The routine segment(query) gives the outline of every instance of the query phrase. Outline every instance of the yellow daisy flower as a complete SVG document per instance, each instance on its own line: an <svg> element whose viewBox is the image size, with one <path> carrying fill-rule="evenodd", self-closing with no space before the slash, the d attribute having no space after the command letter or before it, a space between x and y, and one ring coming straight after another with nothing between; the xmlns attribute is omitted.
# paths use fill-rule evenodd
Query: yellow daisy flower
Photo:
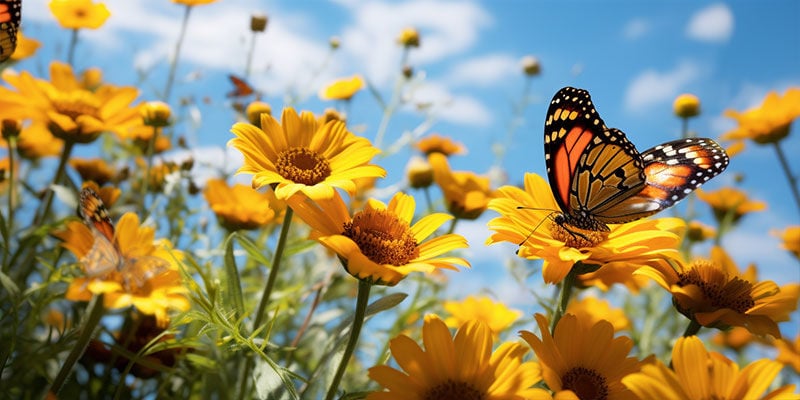
<svg viewBox="0 0 800 400"><path fill-rule="evenodd" d="M120 219L116 227L113 246L106 251L117 251L124 260L140 263L146 263L157 259L159 263L168 266L166 270L151 277L146 277L141 284L130 284L125 275L127 271L114 268L107 273L99 276L76 277L72 280L65 295L66 299L76 301L88 301L96 294L104 294L104 307L111 309L118 309L133 306L144 314L154 315L161 325L168 322L168 310L188 311L190 304L187 295L187 289L183 286L176 258L182 258L181 252L172 249L167 240L154 241L155 228L140 226L138 217L132 213L126 213ZM98 266L86 265L95 261L86 256L95 249L95 238L89 227L78 221L70 221L64 230L52 234L63 241L61 245L70 251L80 260L81 268L86 272ZM148 264L135 264L140 271L147 272Z"/></svg>
<svg viewBox="0 0 800 400"><path fill-rule="evenodd" d="M800 259L800 225L797 225L788 227L779 235L782 240L781 247L782 248L790 252L795 258Z"/></svg>
<svg viewBox="0 0 800 400"><path fill-rule="evenodd" d="M336 80L322 88L318 94L320 99L325 100L349 100L359 91L364 87L364 80L360 75L356 74L348 78L341 78Z"/></svg>
<svg viewBox="0 0 800 400"><path fill-rule="evenodd" d="M775 361L764 359L758 360L741 369L737 364L718 353L709 353L697 336L680 337L673 348L672 355L673 371L659 361L643 365L640 372L623 377L623 383L641 399L735 399L788 398L794 390L794 385L787 385L764 394L780 372L781 364Z"/></svg>
<svg viewBox="0 0 800 400"><path fill-rule="evenodd" d="M798 374L800 374L800 333L798 333L793 342L786 339L779 339L774 342L774 346L778 350L778 354L775 360L789 366Z"/></svg>
<svg viewBox="0 0 800 400"><path fill-rule="evenodd" d="M45 128L59 138L76 143L88 143L94 141L102 132L111 131L121 135L130 127L141 124L141 119L136 108L130 106L138 95L138 90L133 87L117 87L110 85L102 85L95 91L88 91L75 76L71 66L58 62L53 62L50 66L51 82L37 79L25 70L19 74L7 71L3 72L2 76L16 91L0 86L0 108L4 109L6 114L12 114L20 118L31 118L35 122L29 129L41 129ZM39 135L38 131L29 134Z"/></svg>
<svg viewBox="0 0 800 400"><path fill-rule="evenodd" d="M488 177L481 176L469 171L451 171L446 156L440 153L432 153L427 158L432 168L435 181L442 191L448 211L457 218L471 220L477 219L486 209L494 194L490 186L490 181Z"/></svg>
<svg viewBox="0 0 800 400"><path fill-rule="evenodd" d="M488 297L469 296L460 302L448 301L443 302L443 307L451 316L445 319L447 326L451 328L457 328L462 325L471 320L483 321L491 330L494 340L498 339L500 333L504 331L523 315L521 311L509 308L501 302L496 302Z"/></svg>
<svg viewBox="0 0 800 400"><path fill-rule="evenodd" d="M415 209L414 198L403 193L396 193L388 205L370 198L363 210L350 215L348 208L338 192L334 191L334 196L330 199L311 201L307 197L299 195L289 199L289 205L300 218L312 228L311 237L339 255L347 271L356 278L378 284L393 286L411 272L419 271L430 273L439 268L457 270L456 265L468 267L469 263L461 257L439 257L443 254L459 248L467 248L467 242L462 236L455 234L446 234L427 240L441 225L453 217L440 213L428 215L411 225Z"/></svg>
<svg viewBox="0 0 800 400"><path fill-rule="evenodd" d="M781 98L775 91L769 92L761 106L746 111L742 113L732 110L726 110L725 115L736 120L739 124L738 128L721 135L722 140L738 140L749 139L758 144L765 144L778 142L788 135L792 121L800 115L800 88L789 88Z"/></svg>
<svg viewBox="0 0 800 400"><path fill-rule="evenodd" d="M542 275L546 283L560 283L578 261L586 265L601 265L600 269L592 276L601 278L606 286L616 282L627 282L631 280L631 272L643 265L661 265L668 259L680 257L677 250L681 237L675 233L684 227L684 222L676 218L645 219L619 225L609 225L610 233L584 231L587 240L568 232L553 221L553 216L559 209L548 183L537 174L527 173L525 177L525 190L510 186L501 187L489 204L489 208L502 214L487 224L494 233L487 239L487 243L508 242L520 245L518 255L524 258L544 260Z"/></svg>
<svg viewBox="0 0 800 400"><path fill-rule="evenodd" d="M297 192L301 192L315 200L332 198L336 188L344 189L352 195L356 191L355 178L385 177L385 169L368 163L379 151L366 139L358 137L348 131L344 123L335 120L320 126L312 112L303 112L299 115L291 108L285 108L280 123L271 115L262 114L261 128L247 123L237 123L231 128L236 138L229 141L228 145L238 149L244 156L244 165L236 172L253 174L252 187L258 188L272 184L279 199L287 199Z"/></svg>
<svg viewBox="0 0 800 400"><path fill-rule="evenodd" d="M16 40L17 46L14 52L11 56L10 59L14 61L20 61L32 57L41 46L40 42L23 35L22 30L18 30L17 38Z"/></svg>
<svg viewBox="0 0 800 400"><path fill-rule="evenodd" d="M368 376L388 391L368 393L367 400L473 399L494 400L521 400L530 398L536 391L529 388L541 379L539 366L534 362L523 362L523 356L529 351L520 343L503 343L492 353L492 333L487 325L479 321L471 321L463 324L453 338L444 322L434 315L426 315L423 327L423 337L424 349L407 336L401 335L389 341L391 352L402 371L383 365L373 367L368 370Z"/></svg>
<svg viewBox="0 0 800 400"><path fill-rule="evenodd" d="M97 29L101 27L110 15L110 13L104 3L95 3L91 0L51 0L49 6L51 11L63 28L70 29Z"/></svg>
<svg viewBox="0 0 800 400"><path fill-rule="evenodd" d="M466 154L466 149L464 145L458 142L453 141L451 138L434 133L418 140L415 145L418 150L427 155L437 152L448 156L456 154Z"/></svg>
<svg viewBox="0 0 800 400"><path fill-rule="evenodd" d="M204 194L207 202L223 226L230 231L256 229L276 221L276 217L282 210L271 189L263 193L256 191L247 185L237 184L230 186L222 179L212 179L207 182Z"/></svg>
<svg viewBox="0 0 800 400"><path fill-rule="evenodd" d="M712 209L716 220L720 222L724 221L729 213L733 214L732 218L734 223L738 222L741 218L748 213L762 211L768 207L764 201L756 201L749 199L747 193L736 188L730 187L724 187L715 191L706 191L701 188L696 191L698 198L709 205Z"/></svg>
<svg viewBox="0 0 800 400"><path fill-rule="evenodd" d="M738 267L722 248L714 247L711 251L711 260L700 259L688 265L677 261L678 269L666 268L643 267L635 273L650 277L672 294L675 307L688 318L703 326L724 329L731 326L741 326L758 335L769 334L776 338L781 338L777 322L788 320L791 312L796 309L800 291L800 284L788 284L781 287L771 281L758 281L754 266L744 273L740 273Z"/></svg>
<svg viewBox="0 0 800 400"><path fill-rule="evenodd" d="M521 331L520 335L533 349L541 366L543 378L549 389L556 393L554 398L600 399L623 399L633 397L620 380L624 377L640 370L640 362L634 357L626 357L633 346L633 341L627 337L614 337L614 329L608 321L602 320L592 325L581 321L574 315L566 314L560 319L551 336L547 319L539 313L535 317L541 332L541 339L529 331Z"/></svg>
<svg viewBox="0 0 800 400"><path fill-rule="evenodd" d="M87 159L75 157L69 159L69 165L77 171L83 181L92 181L96 183L100 186L104 185L112 180L116 175L116 171L104 160L100 158Z"/></svg>
<svg viewBox="0 0 800 400"><path fill-rule="evenodd" d="M576 316L580 322L585 322L591 326L602 320L610 322L616 331L629 329L631 325L630 322L622 309L612 307L608 301L590 296L588 296L580 300L573 299L569 304L565 312Z"/></svg>

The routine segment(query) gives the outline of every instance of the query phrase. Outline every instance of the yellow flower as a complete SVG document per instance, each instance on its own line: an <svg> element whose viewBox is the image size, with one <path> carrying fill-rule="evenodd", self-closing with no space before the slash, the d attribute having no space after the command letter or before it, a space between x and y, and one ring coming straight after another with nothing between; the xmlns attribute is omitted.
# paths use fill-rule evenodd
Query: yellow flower
<svg viewBox="0 0 800 400"><path fill-rule="evenodd" d="M746 192L732 187L724 187L713 192L700 189L696 191L698 198L708 204L712 209L716 220L720 222L725 221L727 214L732 213L732 222L736 223L743 216L749 213L765 210L767 206L765 202L750 200Z"/></svg>
<svg viewBox="0 0 800 400"><path fill-rule="evenodd" d="M419 33L414 27L408 27L403 29L398 37L397 42L406 48L415 47L420 47L420 37Z"/></svg>
<svg viewBox="0 0 800 400"><path fill-rule="evenodd" d="M115 204L119 198L121 194L121 190L118 188L110 186L99 187L97 183L93 181L85 181L82 185L82 189L87 187L92 189L98 194L101 199L103 203L107 208L111 208Z"/></svg>
<svg viewBox="0 0 800 400"><path fill-rule="evenodd" d="M435 181L442 191L448 211L457 218L471 220L478 218L486 209L493 194L488 177L484 177L468 171L451 171L446 156L440 153L433 153L428 156L428 160L433 170Z"/></svg>
<svg viewBox="0 0 800 400"><path fill-rule="evenodd" d="M132 141L133 145L140 149L142 154L146 154L153 135L157 134L156 140L153 149L153 154L160 154L172 148L172 144L169 138L162 134L163 128L148 126L147 126L142 123L129 128L121 135L116 135L122 139L128 139Z"/></svg>
<svg viewBox="0 0 800 400"><path fill-rule="evenodd" d="M151 127L162 127L170 125L171 110L168 104L160 101L150 101L140 105L140 114L143 120L144 125Z"/></svg>
<svg viewBox="0 0 800 400"><path fill-rule="evenodd" d="M791 226L786 228L780 236L782 240L781 247L782 248L790 252L796 258L800 259L800 226Z"/></svg>
<svg viewBox="0 0 800 400"><path fill-rule="evenodd" d="M86 90L74 74L71 66L54 61L50 66L51 82L35 78L25 71L19 74L4 71L3 77L16 91L0 86L0 109L19 118L31 118L35 122L29 129L41 129L45 127L59 138L77 143L88 143L94 141L102 132L111 131L121 135L131 127L141 123L138 110L130 105L138 95L138 90L133 87L117 87L110 85L103 85L95 91Z"/></svg>
<svg viewBox="0 0 800 400"><path fill-rule="evenodd" d="M155 193L159 193L163 191L167 182L167 178L176 174L179 174L181 170L181 166L172 161L166 161L159 164L152 166L149 171L148 182L148 191ZM137 158L136 163L143 172L145 168L145 163L143 159ZM134 190L137 191L141 190L140 183L138 180L134 182Z"/></svg>
<svg viewBox="0 0 800 400"><path fill-rule="evenodd" d="M624 330L630 328L630 322L622 309L616 308L612 308L608 301L589 296L581 300L574 299L569 304L565 312L576 316L580 322L584 322L591 326L602 320L610 322L616 331Z"/></svg>
<svg viewBox="0 0 800 400"><path fill-rule="evenodd" d="M415 147L420 151L426 155L436 152L449 156L455 154L466 154L466 149L463 144L454 141L450 138L435 133L417 141Z"/></svg>
<svg viewBox="0 0 800 400"><path fill-rule="evenodd" d="M645 267L635 272L649 277L672 294L675 307L688 318L703 326L724 329L731 326L741 326L758 335L769 334L777 338L781 338L777 322L788 320L791 312L796 309L800 291L800 284L788 284L781 287L771 281L757 281L755 268L752 266L742 274L731 258L719 246L711 249L711 260L700 259L688 265L677 261L678 269Z"/></svg>
<svg viewBox="0 0 800 400"><path fill-rule="evenodd" d="M524 73L527 76L535 76L540 74L541 70L541 66L539 61L536 57L528 55L523 57L520 62Z"/></svg>
<svg viewBox="0 0 800 400"><path fill-rule="evenodd" d="M736 140L749 139L758 144L765 144L778 142L788 135L792 121L800 115L800 88L789 88L783 97L779 96L775 91L769 92L761 106L746 111L742 113L732 110L726 110L725 115L736 120L739 124L738 128L721 135L722 140Z"/></svg>
<svg viewBox="0 0 800 400"><path fill-rule="evenodd" d="M390 286L395 285L409 273L417 271L430 273L439 268L457 270L455 265L470 266L467 261L459 257L439 257L445 253L468 246L462 235L446 234L427 240L441 225L453 217L440 213L427 215L411 226L415 205L413 197L402 193L395 194L387 206L378 200L370 199L364 209L350 216L347 206L336 190L332 198L313 201L299 194L289 199L289 205L312 230L310 237L338 254L349 273L359 279Z"/></svg>
<svg viewBox="0 0 800 400"><path fill-rule="evenodd" d="M790 398L794 385L784 386L764 395L780 371L782 365L775 361L765 359L757 360L740 370L737 364L718 353L709 353L697 336L680 337L673 348L672 355L673 370L667 367L659 361L643 365L640 372L629 375L623 379L623 383L641 399L743 399Z"/></svg>
<svg viewBox="0 0 800 400"><path fill-rule="evenodd" d="M737 326L725 331L718 332L712 339L712 341L715 345L729 348L739 353L743 348L751 343L758 341L758 337L754 335L748 330L746 328Z"/></svg>
<svg viewBox="0 0 800 400"><path fill-rule="evenodd" d="M203 5L213 3L217 1L218 0L170 0L174 3L179 4L183 4L188 6L192 6Z"/></svg>
<svg viewBox="0 0 800 400"><path fill-rule="evenodd" d="M521 331L520 335L533 349L541 366L543 378L549 389L556 393L555 398L576 398L565 392L570 391L579 399L614 399L631 398L630 393L621 382L622 377L639 371L640 363L636 358L627 356L633 346L633 341L627 337L614 337L614 330L610 322L602 320L591 325L570 314L565 314L559 321L551 336L547 319L539 313L535 317L541 332L541 339L529 331Z"/></svg>
<svg viewBox="0 0 800 400"><path fill-rule="evenodd" d="M321 100L349 100L359 91L364 87L364 80L360 75L356 74L348 78L341 78L334 81L321 89L318 95Z"/></svg>
<svg viewBox="0 0 800 400"><path fill-rule="evenodd" d="M10 59L14 61L20 61L32 57L41 46L40 42L23 35L21 30L18 30L17 38L16 42L17 46L14 52L11 56Z"/></svg>
<svg viewBox="0 0 800 400"><path fill-rule="evenodd" d="M445 322L449 328L457 328L471 320L475 320L483 322L491 329L493 337L496 340L499 336L499 334L508 328L522 315L521 311L508 308L503 302L495 302L491 299L486 297L469 296L460 302L446 301L443 304L444 309L451 314L451 317L446 318Z"/></svg>
<svg viewBox="0 0 800 400"><path fill-rule="evenodd" d="M230 231L256 229L276 221L276 210L280 213L277 200L270 189L264 193L258 192L246 185L236 184L229 186L223 179L211 179L207 183L204 193L207 202L223 226Z"/></svg>
<svg viewBox="0 0 800 400"><path fill-rule="evenodd" d="M76 170L81 177L83 181L92 181L101 186L111 181L116 175L115 170L110 166L102 158L86 159L74 157L69 160L69 164Z"/></svg>
<svg viewBox="0 0 800 400"><path fill-rule="evenodd" d="M21 156L28 159L35 160L46 157L51 157L60 155L63 147L63 141L53 136L48 129L44 121L34 121L31 125L23 128L17 140L17 149ZM2 143L2 147L7 148L9 144L4 140L0 138L0 143ZM0 108L4 102L0 100Z"/></svg>
<svg viewBox="0 0 800 400"><path fill-rule="evenodd" d="M236 138L229 141L228 145L237 148L244 156L244 165L238 169L237 174L246 173L253 174L252 185L255 189L272 184L279 199L287 199L297 192L301 192L315 200L332 198L337 187L354 194L356 186L353 180L357 178L384 177L386 172L383 168L368 163L379 151L366 139L358 137L348 131L344 123L335 120L320 126L311 112L303 112L299 117L293 108L285 108L280 123L270 115L262 114L261 128L245 123L237 123L231 128Z"/></svg>
<svg viewBox="0 0 800 400"><path fill-rule="evenodd" d="M673 107L675 115L681 118L688 118L696 116L700 114L700 101L698 97L692 94L685 93L677 96L673 103Z"/></svg>
<svg viewBox="0 0 800 400"><path fill-rule="evenodd" d="M425 188L430 187L434 180L434 172L430 164L425 160L417 156L413 156L410 160L406 168L406 173L409 184L410 187L416 189Z"/></svg>
<svg viewBox="0 0 800 400"><path fill-rule="evenodd" d="M252 101L246 108L245 113L247 117L248 122L256 126L260 127L261 121L261 115L264 114L271 115L271 106L267 103L260 101Z"/></svg>
<svg viewBox="0 0 800 400"><path fill-rule="evenodd" d="M374 366L368 370L368 376L388 391L368 393L367 400L450 399L519 400L529 398L536 392L530 387L541 379L539 366L534 362L523 362L523 356L529 351L520 343L503 343L492 353L492 333L487 325L479 321L471 321L463 324L453 338L445 324L436 315L426 315L423 329L424 349L406 335L400 335L390 341L390 349L401 371L385 365Z"/></svg>
<svg viewBox="0 0 800 400"><path fill-rule="evenodd" d="M689 240L693 242L700 242L716 237L716 229L701 222L696 220L693 220L688 223L686 237Z"/></svg>
<svg viewBox="0 0 800 400"><path fill-rule="evenodd" d="M104 307L111 309L118 309L133 306L144 314L154 315L161 324L168 321L167 311L174 309L184 311L189 309L190 303L186 296L187 290L182 283L176 259L182 257L180 252L172 249L167 240L154 241L154 228L139 226L139 219L134 213L126 213L120 219L116 227L112 249L106 249L116 251L126 261L123 269L113 268L108 272L99 276L76 277L72 280L65 296L70 301L89 301L93 295L104 294ZM62 245L74 254L80 261L81 268L88 273L89 269L98 267L86 264L97 262L87 256L94 247L95 239L91 230L83 223L71 220L63 230L53 234L63 241ZM138 272L147 272L153 262L168 266L166 270L154 276L145 276L143 282L133 285L127 280L125 268L137 268Z"/></svg>
<svg viewBox="0 0 800 400"><path fill-rule="evenodd" d="M800 332L792 342L786 339L779 339L774 342L774 344L778 351L776 361L792 367L797 374L800 374Z"/></svg>
<svg viewBox="0 0 800 400"><path fill-rule="evenodd" d="M597 232L586 232L586 236L594 241L578 240L553 221L551 216L559 210L548 183L537 174L527 173L525 177L525 190L510 186L505 186L499 189L495 198L489 204L489 208L501 214L486 225L495 232L486 243L508 242L520 245L518 253L520 257L532 259L543 259L543 277L546 283L559 283L578 261L588 265L602 266L595 274L609 272L603 276L605 285L629 280L633 271L643 265L662 265L666 259L679 257L677 249L681 237L673 232L684 228L682 220L675 218L645 219L619 225L611 225L607 237Z"/></svg>
<svg viewBox="0 0 800 400"><path fill-rule="evenodd" d="M49 6L51 11L63 28L70 29L99 29L105 22L110 15L110 13L103 2L95 4L92 0L51 0Z"/></svg>

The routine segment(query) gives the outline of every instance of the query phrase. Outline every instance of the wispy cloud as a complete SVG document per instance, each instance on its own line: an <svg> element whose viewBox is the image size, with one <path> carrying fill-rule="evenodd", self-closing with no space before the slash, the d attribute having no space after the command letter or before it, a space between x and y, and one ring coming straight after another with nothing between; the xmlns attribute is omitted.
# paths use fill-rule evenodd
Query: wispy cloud
<svg viewBox="0 0 800 400"><path fill-rule="evenodd" d="M495 53L469 59L458 64L448 73L446 81L451 85L464 86L476 86L485 87L493 85L500 81L507 80L511 77L517 77L521 76L521 68L519 59L507 54Z"/></svg>
<svg viewBox="0 0 800 400"><path fill-rule="evenodd" d="M688 61L680 62L673 70L662 72L652 69L646 70L633 79L629 85L625 97L625 105L627 110L632 111L638 111L646 109L651 106L666 101L670 101L679 94L680 90L688 84L701 76L701 68L695 63Z"/></svg>
<svg viewBox="0 0 800 400"><path fill-rule="evenodd" d="M622 33L624 38L628 40L635 40L643 37L650 32L651 28L650 22L644 18L634 18L627 23L624 27Z"/></svg>
<svg viewBox="0 0 800 400"><path fill-rule="evenodd" d="M492 114L489 108L483 103L475 97L464 95L454 93L441 83L431 82L426 82L417 87L411 95L409 99L411 103L418 104L430 104L434 109L433 111L437 118L457 124L464 124L476 126L488 126L492 121Z"/></svg>
<svg viewBox="0 0 800 400"><path fill-rule="evenodd" d="M691 38L696 40L708 42L726 42L732 36L734 28L734 16L730 8L726 4L718 3L702 9L694 14L691 18L686 28L686 35Z"/></svg>

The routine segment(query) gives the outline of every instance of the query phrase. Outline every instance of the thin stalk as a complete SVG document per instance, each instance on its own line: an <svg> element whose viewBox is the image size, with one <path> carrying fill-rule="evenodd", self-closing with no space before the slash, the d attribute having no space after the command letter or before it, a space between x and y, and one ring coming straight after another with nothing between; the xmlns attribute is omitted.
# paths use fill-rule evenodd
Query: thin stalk
<svg viewBox="0 0 800 400"><path fill-rule="evenodd" d="M532 84L532 76L526 76L524 81L520 101L512 105L512 115L505 134L505 141L504 145L498 147L495 156L495 166L500 167L502 164L507 149L513 146L514 142L514 134L518 127L522 124L524 117L524 112L530 102L530 91Z"/></svg>
<svg viewBox="0 0 800 400"><path fill-rule="evenodd" d="M64 145L57 169L51 184L58 184L63 178L67 162L71 154L74 145L75 144L69 141L65 141ZM30 226L38 226L45 220L48 215L53 201L54 193L48 186L45 196L44 207L39 210Z"/></svg>
<svg viewBox="0 0 800 400"><path fill-rule="evenodd" d="M76 28L72 30L67 56L67 62L69 65L73 65L75 51L77 46L79 29Z"/></svg>
<svg viewBox="0 0 800 400"><path fill-rule="evenodd" d="M7 234L4 238L4 245L5 249L11 249L10 237L13 233L14 225L14 202L16 194L15 169L15 159L17 140L17 135L9 135L7 142L8 146L9 163L8 198L6 221L7 226L6 229ZM2 268L4 272L11 268L8 263L9 251L3 251L3 259Z"/></svg>
<svg viewBox="0 0 800 400"><path fill-rule="evenodd" d="M429 186L428 186L423 189L424 192L427 205L428 213L431 214L434 212L434 207L429 188L431 187Z"/></svg>
<svg viewBox="0 0 800 400"><path fill-rule="evenodd" d="M576 263L571 269L560 285L559 302L553 316L551 329L551 333L554 333L556 327L560 319L564 314L568 305L574 285L576 279L579 263Z"/></svg>
<svg viewBox="0 0 800 400"><path fill-rule="evenodd" d="M798 190L797 181L797 177L793 174L779 142L774 142L773 144L782 168L789 182L790 189L792 193L797 206L800 211L800 193Z"/></svg>
<svg viewBox="0 0 800 400"><path fill-rule="evenodd" d="M150 176L150 171L152 170L153 156L154 154L156 141L159 133L159 128L154 126L153 129L153 133L151 137L148 141L146 152L146 167L144 175L144 180L142 186L142 192L140 197L142 202L142 212L146 211L146 197L148 193Z"/></svg>
<svg viewBox="0 0 800 400"><path fill-rule="evenodd" d="M446 233L448 234L452 234L455 230L455 228L459 219L457 218L453 218L451 221L450 225Z"/></svg>
<svg viewBox="0 0 800 400"><path fill-rule="evenodd" d="M87 316L81 329L80 335L72 350L67 357L47 392L57 396L67 378L70 374L75 364L84 353L104 312L103 299L103 294L94 296L87 307Z"/></svg>
<svg viewBox="0 0 800 400"><path fill-rule="evenodd" d="M247 56L244 78L247 79L250 77L252 69L252 62L255 49L255 45L257 36L258 36L258 32L253 31L252 37L249 50Z"/></svg>
<svg viewBox="0 0 800 400"><path fill-rule="evenodd" d="M375 147L382 150L382 144L388 125L389 121L393 115L395 109L398 105L400 100L400 94L402 82L406 79L402 74L402 69L407 63L409 51L406 46L402 54L400 68L401 66L401 73L397 79L389 103L383 108L383 113L375 139Z"/></svg>
<svg viewBox="0 0 800 400"><path fill-rule="evenodd" d="M347 345L339 365L332 381L328 389L326 400L332 400L335 396L339 385L351 357L355 349L366 314L369 296L370 291L372 284L363 280L359 280L357 299L354 318Z"/></svg>
<svg viewBox="0 0 800 400"><path fill-rule="evenodd" d="M170 97L174 82L178 62L181 48L184 40L188 24L189 17L193 6L187 4L186 6L182 22L179 37L176 43L173 58L171 62L168 77L163 95L163 99L165 102L169 102Z"/></svg>
<svg viewBox="0 0 800 400"><path fill-rule="evenodd" d="M689 325L687 327L684 332L683 337L696 336L699 331L702 327L697 321L693 320L691 320Z"/></svg>

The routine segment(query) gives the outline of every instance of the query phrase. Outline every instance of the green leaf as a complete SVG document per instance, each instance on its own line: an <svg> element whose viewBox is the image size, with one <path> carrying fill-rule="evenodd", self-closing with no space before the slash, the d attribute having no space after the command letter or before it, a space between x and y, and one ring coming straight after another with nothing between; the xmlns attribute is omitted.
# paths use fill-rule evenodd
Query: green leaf
<svg viewBox="0 0 800 400"><path fill-rule="evenodd" d="M226 289L224 292L224 298L227 304L233 305L235 312L235 317L237 318L245 313L244 306L241 284L239 277L239 273L234 256L233 239L241 236L234 231L226 238L225 245L225 253L224 257L225 275Z"/></svg>

